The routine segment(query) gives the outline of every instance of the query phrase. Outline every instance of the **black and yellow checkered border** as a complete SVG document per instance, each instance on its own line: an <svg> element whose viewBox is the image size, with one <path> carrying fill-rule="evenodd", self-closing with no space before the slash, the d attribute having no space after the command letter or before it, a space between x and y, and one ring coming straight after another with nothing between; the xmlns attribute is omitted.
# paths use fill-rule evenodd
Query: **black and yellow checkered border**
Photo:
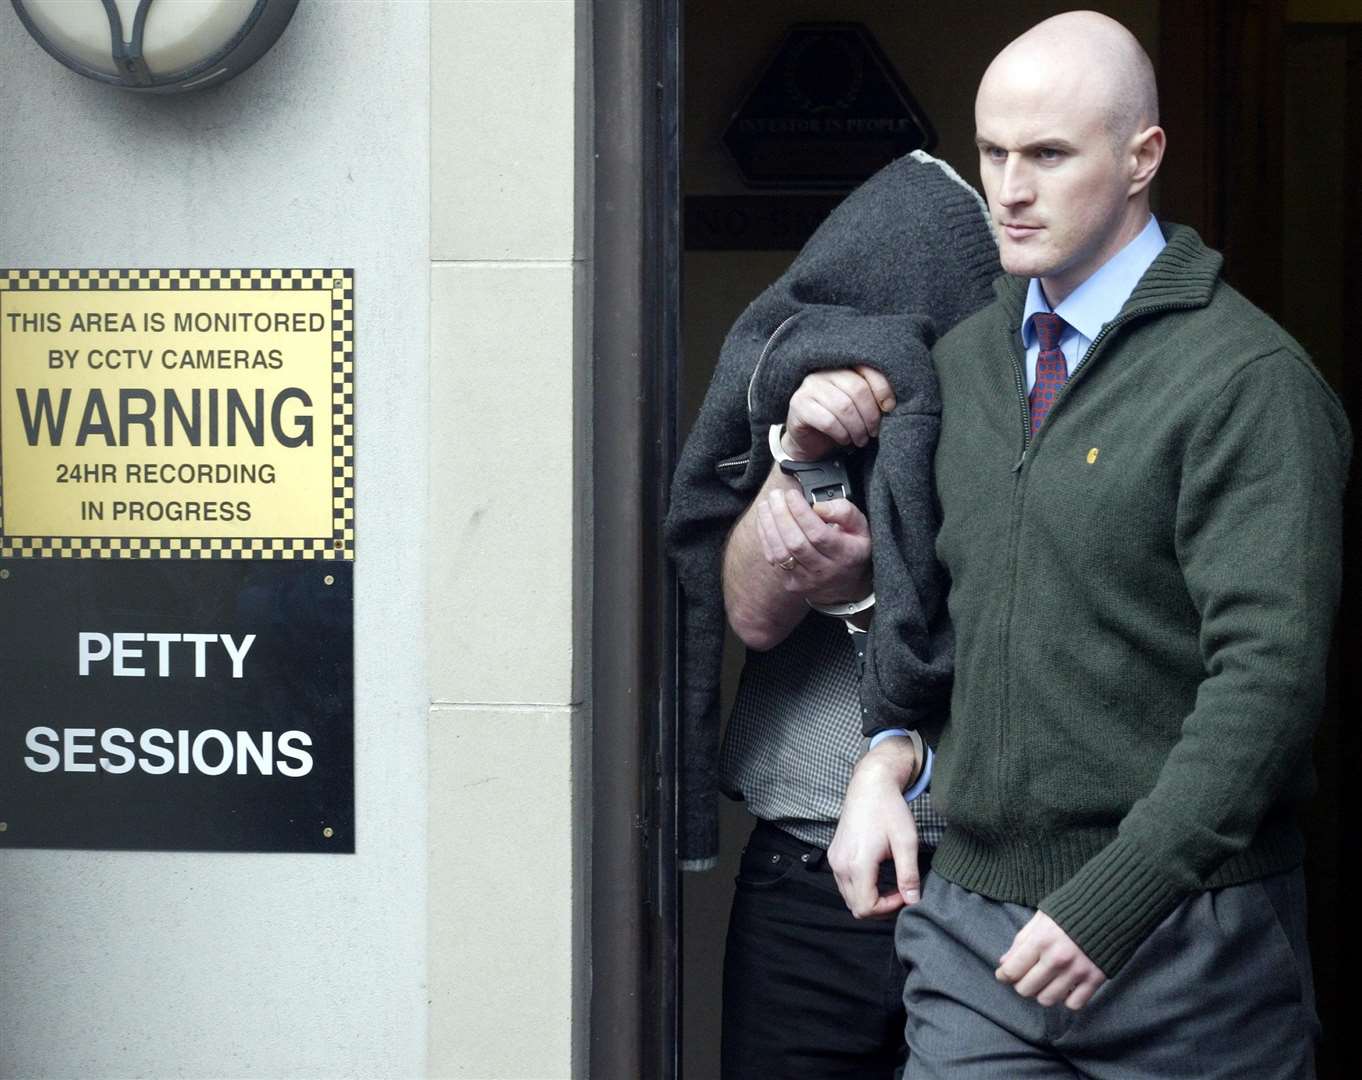
<svg viewBox="0 0 1362 1080"><path fill-rule="evenodd" d="M51 290L111 291L116 290L327 290L331 293L332 379L332 531L329 537L63 537L11 536L3 532L3 472L0 468L0 558L326 559L353 560L355 540L355 479L353 269L318 268L160 269L0 269L0 291Z"/></svg>
<svg viewBox="0 0 1362 1080"><path fill-rule="evenodd" d="M110 291L133 289L152 290L247 290L330 289L334 292L353 288L353 270L346 269L312 268L308 269L290 268L187 269L142 268L138 269L16 269L0 270L0 291L59 290Z"/></svg>
<svg viewBox="0 0 1362 1080"><path fill-rule="evenodd" d="M5 537L0 554L7 557L64 559L118 558L275 559L348 559L354 556L345 554L335 541L321 538L237 537Z"/></svg>

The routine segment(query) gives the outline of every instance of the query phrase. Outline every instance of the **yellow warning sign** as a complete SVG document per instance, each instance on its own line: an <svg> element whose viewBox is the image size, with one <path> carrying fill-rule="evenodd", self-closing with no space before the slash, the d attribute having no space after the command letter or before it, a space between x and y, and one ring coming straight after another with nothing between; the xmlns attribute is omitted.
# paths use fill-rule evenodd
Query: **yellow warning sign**
<svg viewBox="0 0 1362 1080"><path fill-rule="evenodd" d="M353 558L353 284L351 271L334 269L168 270L0 270L0 556L56 557Z"/></svg>

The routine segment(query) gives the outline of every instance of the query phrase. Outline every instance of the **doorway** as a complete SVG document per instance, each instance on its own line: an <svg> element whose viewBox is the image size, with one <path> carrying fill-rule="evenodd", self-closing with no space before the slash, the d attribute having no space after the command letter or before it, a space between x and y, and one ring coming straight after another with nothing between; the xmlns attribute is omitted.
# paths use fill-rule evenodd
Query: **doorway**
<svg viewBox="0 0 1362 1080"><path fill-rule="evenodd" d="M1345 5L1275 1L1243 5L1214 0L1162 5L1126 0L1092 5L1126 24L1144 44L1159 70L1163 120L1171 147L1155 193L1156 214L1194 227L1226 256L1226 278L1301 340L1345 403L1356 432L1362 425L1362 375L1343 358L1362 330L1362 225L1350 169L1362 156L1362 11L1352 22L1338 21ZM790 227L782 237L750 224L753 196L803 199L811 224L837 200L809 188L753 191L723 140L723 132L792 23L859 22L872 34L939 134L934 153L977 184L972 103L978 76L1001 46L1032 24L1071 5L1027 1L1001 7L976 0L891 5L863 0L757 0L738 6L714 0L683 0L681 191L685 209L677 434L684 439L701 401L724 335L749 301L787 267L808 230ZM1320 1013L1326 1032L1319 1065L1320 1077L1351 1075L1343 979L1359 956L1355 936L1347 932L1343 896L1352 876L1346 850L1359 819L1353 774L1362 762L1362 735L1355 722L1362 705L1362 516L1355 454L1347 517L1344 604L1338 623L1328 711L1316 743L1319 792L1308 822L1311 933ZM680 878L680 1075L687 1080L717 1078L723 940L738 858L753 821L740 805L722 799L720 867ZM730 699L743 655L731 642L726 658L726 701Z"/></svg>

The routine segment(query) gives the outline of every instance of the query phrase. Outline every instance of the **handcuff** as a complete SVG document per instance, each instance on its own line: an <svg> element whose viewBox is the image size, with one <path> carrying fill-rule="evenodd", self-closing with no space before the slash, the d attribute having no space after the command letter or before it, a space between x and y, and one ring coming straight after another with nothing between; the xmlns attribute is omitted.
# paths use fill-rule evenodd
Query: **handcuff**
<svg viewBox="0 0 1362 1080"><path fill-rule="evenodd" d="M781 441L785 430L785 424L772 424L769 430L768 439L771 454L783 473L793 476L799 483L806 500L811 505L839 498L851 499L853 490L847 464L849 456L840 454L814 461L802 461L793 459L785 452ZM861 640L866 631L850 622L850 617L865 611L874 606L875 598L873 590L868 596L856 601L822 604L806 599L807 606L820 613L842 619L857 645L858 660L863 657L863 644Z"/></svg>
<svg viewBox="0 0 1362 1080"><path fill-rule="evenodd" d="M838 455L816 461L799 461L792 458L784 451L781 440L785 430L785 424L772 424L769 430L768 439L771 454L783 473L796 478L810 506L837 498L851 498L852 487L847 465L848 455ZM851 638L855 654L858 681L863 674L867 656L868 631L852 622L851 617L876 605L874 591L861 600L829 604L822 604L806 599L808 606L815 611L829 616L841 618ZM904 733L912 742L918 767L914 782L903 795L910 803L925 791L931 776L932 753L917 731L904 729Z"/></svg>
<svg viewBox="0 0 1362 1080"><path fill-rule="evenodd" d="M783 472L794 477L799 483L806 499L810 505L839 498L851 499L852 488L846 455L838 455L814 461L795 460L784 451L781 441L786 426L782 424L775 424L770 427L769 444L772 455Z"/></svg>

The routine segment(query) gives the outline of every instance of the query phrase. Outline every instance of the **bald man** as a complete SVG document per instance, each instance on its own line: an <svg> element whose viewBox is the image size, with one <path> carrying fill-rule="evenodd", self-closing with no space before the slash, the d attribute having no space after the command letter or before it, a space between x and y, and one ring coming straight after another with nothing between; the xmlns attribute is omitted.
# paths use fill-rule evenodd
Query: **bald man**
<svg viewBox="0 0 1362 1080"><path fill-rule="evenodd" d="M870 729L917 729L936 750L932 794L950 822L919 902L905 873L900 894L878 895L873 870L886 854L911 867L915 831L901 792L922 770L913 739L891 733L857 765L829 859L854 915L900 912L895 944L907 964L908 1078L1089 1077L1310 1077L1317 1026L1307 948L1298 809L1313 789L1309 745L1323 701L1330 628L1340 594L1341 498L1352 441L1343 411L1298 344L1220 278L1221 258L1188 229L1152 219L1148 194L1165 152L1151 63L1121 25L1089 11L1047 19L1006 47L986 71L975 102L980 168L1005 270L995 302L954 329L933 350L944 402L935 472L942 515L937 551L949 575L956 664L949 719L917 712L903 692L900 657L918 616L879 591L862 691ZM903 558L880 528L872 550L876 580Z"/></svg>

